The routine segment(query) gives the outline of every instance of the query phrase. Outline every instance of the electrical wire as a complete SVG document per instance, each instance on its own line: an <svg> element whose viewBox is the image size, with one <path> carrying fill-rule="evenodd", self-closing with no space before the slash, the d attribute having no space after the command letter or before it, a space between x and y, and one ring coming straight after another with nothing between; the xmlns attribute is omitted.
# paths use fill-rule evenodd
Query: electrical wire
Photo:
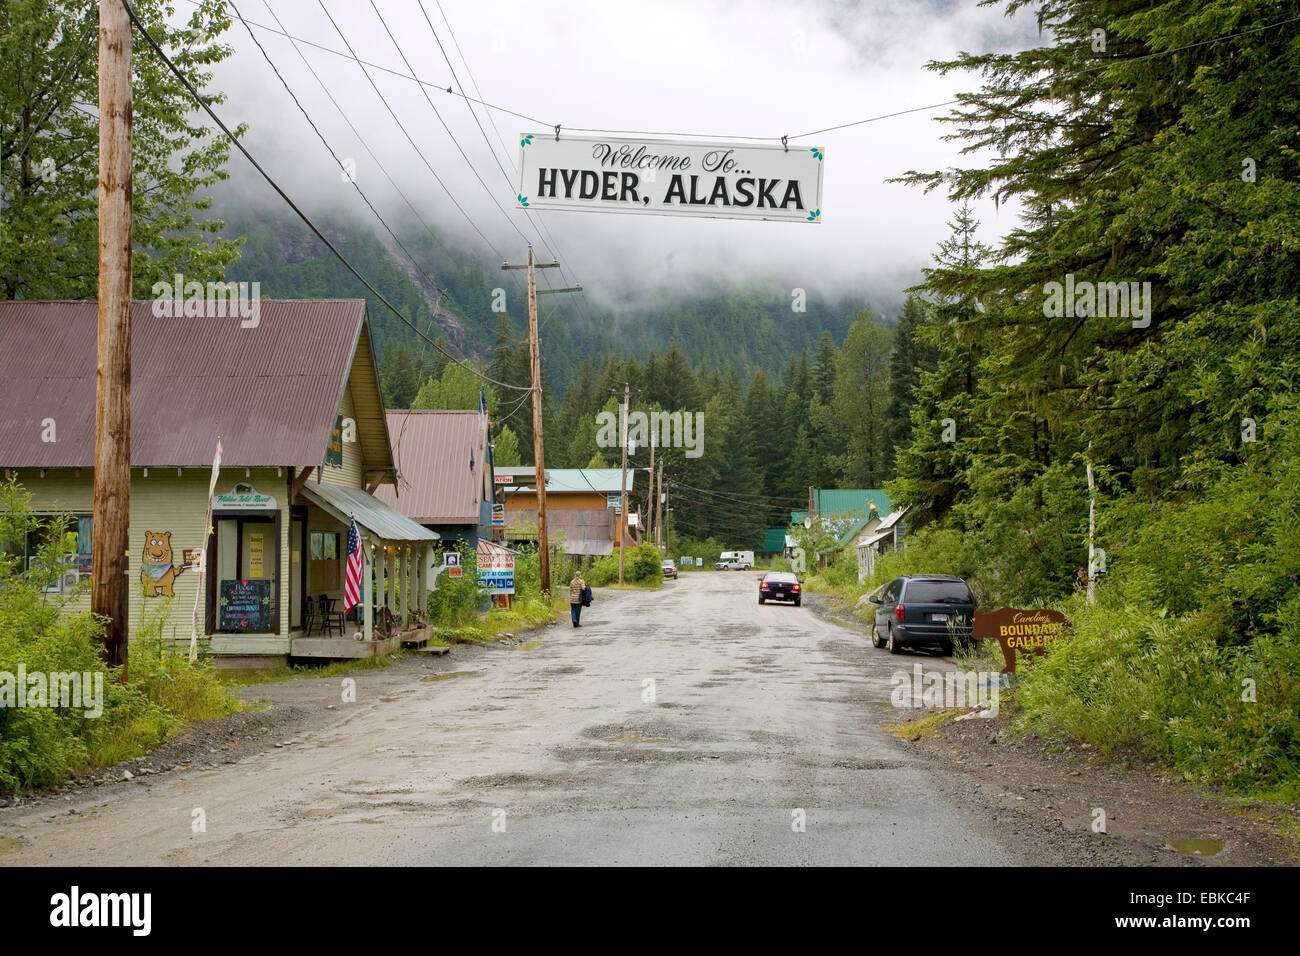
<svg viewBox="0 0 1300 956"><path fill-rule="evenodd" d="M454 90L451 86L444 86L421 79L412 72L406 73L357 57L354 51L347 53L300 37L291 37L299 42L323 51L451 95L455 95L494 111L514 116L546 129L554 129L557 124L534 117ZM1116 65L1152 59L1300 22L1300 17L1294 17L1244 30L1130 58L1117 58L1078 73L1083 74L1109 69ZM561 126L569 131L646 137L689 138L762 142L781 142L782 136L722 135L702 133L607 129L571 126ZM848 122L785 137L786 141L806 138L912 113L954 104L960 100L951 100ZM255 21L247 21L247 25L286 37L292 36L286 32ZM185 0L198 7L202 0Z"/></svg>
<svg viewBox="0 0 1300 956"><path fill-rule="evenodd" d="M422 331L399 310L367 279L360 273L342 253L321 231L256 159L193 86L190 81L162 49L138 17L129 0L120 0L137 31L173 75L182 83L193 99L219 127L222 132L311 231L354 277L400 320L450 361L464 368L475 376L499 387L516 391L530 390L531 386L518 386L492 379L462 360L457 358Z"/></svg>
<svg viewBox="0 0 1300 956"><path fill-rule="evenodd" d="M561 254L558 248L558 244L549 228L538 213L535 218L530 209L524 209L525 217L536 233L541 244L547 251L555 263L560 263L559 268L561 278L568 286L581 285L576 279L566 276ZM516 185L507 172L474 109L469 97L465 96L466 105L488 148L489 152L492 156L506 183L506 187L512 194L515 190ZM423 0L416 0L427 25L437 44L451 73L454 83L460 87L462 95L466 94L465 89L456 73L455 67L424 5ZM439 10L447 27L449 35L475 88L481 99L481 93L478 89L468 62L455 38L454 32L446 15L439 2ZM510 159L509 151L489 112L489 121L492 122L503 151L506 155L506 160L511 163L511 169L515 168L513 163ZM586 311L584 300L578 300L578 306L589 326L594 324L590 316ZM548 290L553 288L544 270L541 277ZM542 327L539 323L539 336ZM555 312L553 307L551 315ZM521 232L516 225L516 230ZM373 6L375 0L371 0ZM463 156L465 151L461 150ZM382 23L382 15L380 17Z"/></svg>
<svg viewBox="0 0 1300 956"><path fill-rule="evenodd" d="M529 241L521 229L500 204L496 195L480 175L476 166L467 154L429 96L428 92L421 85L420 90L431 109L471 171L487 193L493 204L502 214L511 226L525 242ZM384 29L407 68L413 72L413 68L374 0L370 0L370 4ZM324 0L318 0L324 10ZM511 186L507 176L507 185Z"/></svg>
<svg viewBox="0 0 1300 956"><path fill-rule="evenodd" d="M418 146L377 85L365 65L361 65L362 72L417 155L447 195L455 207L499 259L504 257L460 204ZM343 32L325 6L323 0L318 0L319 5L355 60L355 53ZM358 65L362 62L357 58Z"/></svg>
<svg viewBox="0 0 1300 956"><path fill-rule="evenodd" d="M677 486L685 489L719 497L735 499L741 501L748 499L763 499L775 501L794 501L807 505L807 499L795 496L748 495L737 493L727 494L694 487L678 482Z"/></svg>
<svg viewBox="0 0 1300 956"><path fill-rule="evenodd" d="M308 46L406 80L410 80L428 88L452 95L457 95L448 87L421 79L412 73L405 73L358 57L353 53L346 53L325 45L297 36L292 35L282 29L276 29L265 24L249 20L246 24L261 30L291 39ZM508 114L546 128L553 128L555 124L526 115L507 108L480 100L474 100L485 108ZM201 6L203 0L185 0L193 6Z"/></svg>
<svg viewBox="0 0 1300 956"><path fill-rule="evenodd" d="M338 166L346 172L346 167L317 125L312 119L252 30L245 25L247 32L282 85ZM394 232L361 188L355 176L347 176L348 180L384 229L423 277L441 294L445 296L446 292L419 263ZM381 170L436 241L436 237L378 160L371 151L371 155ZM355 134L356 129L320 79L308 63L308 67ZM234 0L227 0L237 17L242 20ZM369 147L362 138L362 142L369 153Z"/></svg>

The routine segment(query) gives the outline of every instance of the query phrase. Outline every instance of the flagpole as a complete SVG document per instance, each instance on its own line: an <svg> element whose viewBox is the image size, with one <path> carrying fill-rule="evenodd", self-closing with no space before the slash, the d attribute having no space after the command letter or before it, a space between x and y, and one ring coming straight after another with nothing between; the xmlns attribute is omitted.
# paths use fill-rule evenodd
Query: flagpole
<svg viewBox="0 0 1300 956"><path fill-rule="evenodd" d="M222 453L221 439L218 435L212 467L203 536L199 556L198 574L192 620L191 642L189 652L189 662L195 662L197 655L199 604L203 589L203 583L206 566L206 553L209 537L212 533L212 518L215 489L218 477Z"/></svg>

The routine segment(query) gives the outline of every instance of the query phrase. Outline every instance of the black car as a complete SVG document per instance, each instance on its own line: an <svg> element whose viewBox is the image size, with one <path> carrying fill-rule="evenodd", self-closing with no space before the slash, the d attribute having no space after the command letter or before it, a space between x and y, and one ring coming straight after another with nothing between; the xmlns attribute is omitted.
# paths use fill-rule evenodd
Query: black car
<svg viewBox="0 0 1300 956"><path fill-rule="evenodd" d="M758 603L763 604L768 600L792 601L797 606L801 606L801 586L796 575L790 572L772 571L766 573L760 581Z"/></svg>
<svg viewBox="0 0 1300 956"><path fill-rule="evenodd" d="M872 644L876 647L886 647L892 653L899 653L903 646L938 646L947 654L952 653L954 642L963 643L969 641L976 604L975 598L966 583L958 576L933 574L913 574L899 577L887 584L879 596L872 595L868 600L877 605L872 633Z"/></svg>

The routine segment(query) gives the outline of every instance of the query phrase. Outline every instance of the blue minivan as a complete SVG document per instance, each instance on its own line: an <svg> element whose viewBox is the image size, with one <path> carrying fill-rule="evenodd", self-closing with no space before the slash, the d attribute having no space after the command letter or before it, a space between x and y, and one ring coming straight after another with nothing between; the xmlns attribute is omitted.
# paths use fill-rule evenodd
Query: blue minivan
<svg viewBox="0 0 1300 956"><path fill-rule="evenodd" d="M884 587L880 594L871 596L870 602L877 605L871 636L873 646L886 648L896 655L905 646L933 646L941 648L945 654L952 654L954 642L963 643L970 639L976 601L969 587L959 576L939 574L911 574L896 578Z"/></svg>

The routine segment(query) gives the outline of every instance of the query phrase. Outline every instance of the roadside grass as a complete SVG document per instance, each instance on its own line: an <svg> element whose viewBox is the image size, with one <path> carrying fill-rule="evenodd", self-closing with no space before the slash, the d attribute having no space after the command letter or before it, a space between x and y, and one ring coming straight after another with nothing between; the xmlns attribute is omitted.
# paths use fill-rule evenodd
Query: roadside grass
<svg viewBox="0 0 1300 956"><path fill-rule="evenodd" d="M938 729L943 723L956 716L965 712L962 708L954 708L927 715L916 720L896 725L886 725L883 729L887 732L903 740L911 740L918 737L927 738L934 736Z"/></svg>
<svg viewBox="0 0 1300 956"><path fill-rule="evenodd" d="M406 655L406 651L400 649L391 653L369 657L334 661L323 665L303 664L292 665L283 664L272 667L243 671L230 671L218 672L222 684L232 687L278 682L296 679L324 678L340 676L356 670L375 670L387 667Z"/></svg>
<svg viewBox="0 0 1300 956"><path fill-rule="evenodd" d="M512 601L510 609L492 609L482 622L482 628L485 634L493 638L508 632L540 626L557 619L568 610L567 591L556 586L549 603L541 594L531 594Z"/></svg>
<svg viewBox="0 0 1300 956"><path fill-rule="evenodd" d="M952 573L967 579L982 607L1051 607L1066 613L1069 633L1045 657L1022 660L1014 687L1002 693L1004 704L1014 707L1011 731L1017 734L1035 733L1051 743L1088 742L1102 756L1132 753L1188 780L1275 803L1300 803L1300 590L1296 574L1300 553L1294 510L1276 507L1280 489L1300 484L1300 452L1272 467L1228 471L1198 499L1111 507L1112 566L1100 582L1092 605L1080 588L1048 593L1037 580L999 572L1001 557L985 554L982 539L947 528L924 528L909 536L907 547L880 556L872 576L858 584L856 556L849 552L803 575L804 592L823 596L845 617L869 626L875 607L856 601L903 573ZM954 655L959 667L1001 670L1002 664L993 640Z"/></svg>

